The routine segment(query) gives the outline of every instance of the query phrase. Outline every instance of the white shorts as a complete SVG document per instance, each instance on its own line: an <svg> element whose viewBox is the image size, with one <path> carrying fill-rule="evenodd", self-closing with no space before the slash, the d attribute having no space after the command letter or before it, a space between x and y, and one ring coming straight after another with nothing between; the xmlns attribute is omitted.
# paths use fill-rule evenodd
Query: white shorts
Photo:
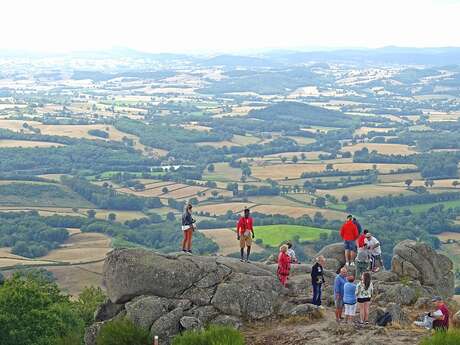
<svg viewBox="0 0 460 345"><path fill-rule="evenodd" d="M350 305L352 304L344 304L344 308L345 308L344 314L347 316L355 316L356 312L357 305L356 304Z"/></svg>

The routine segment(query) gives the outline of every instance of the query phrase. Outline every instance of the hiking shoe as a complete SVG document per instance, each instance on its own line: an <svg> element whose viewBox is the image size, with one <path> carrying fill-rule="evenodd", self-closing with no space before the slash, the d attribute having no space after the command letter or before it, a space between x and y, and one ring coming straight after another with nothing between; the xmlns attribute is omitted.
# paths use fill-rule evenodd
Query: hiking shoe
<svg viewBox="0 0 460 345"><path fill-rule="evenodd" d="M352 262L351 261L350 266L355 266L355 264L356 263Z"/></svg>
<svg viewBox="0 0 460 345"><path fill-rule="evenodd" d="M250 263L249 259L246 259L245 261L246 263Z"/></svg>
<svg viewBox="0 0 460 345"><path fill-rule="evenodd" d="M188 250L187 253L191 255L193 254L192 250Z"/></svg>
<svg viewBox="0 0 460 345"><path fill-rule="evenodd" d="M244 259L242 258L241 257L240 262L244 262Z"/></svg>

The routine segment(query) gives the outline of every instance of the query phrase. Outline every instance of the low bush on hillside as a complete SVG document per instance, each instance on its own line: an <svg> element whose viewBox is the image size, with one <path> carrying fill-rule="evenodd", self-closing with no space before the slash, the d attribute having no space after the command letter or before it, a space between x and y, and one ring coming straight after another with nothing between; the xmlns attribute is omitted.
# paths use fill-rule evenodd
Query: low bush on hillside
<svg viewBox="0 0 460 345"><path fill-rule="evenodd" d="M118 319L120 320L115 320L108 323L103 326L96 340L96 345L149 345L151 344L149 332L144 329L137 326L133 324L130 320L126 319Z"/></svg>
<svg viewBox="0 0 460 345"><path fill-rule="evenodd" d="M460 329L452 329L447 332L437 332L432 336L423 340L422 339L421 345L456 345L460 344Z"/></svg>
<svg viewBox="0 0 460 345"><path fill-rule="evenodd" d="M236 345L245 345L244 339L241 333L237 330L233 328L228 327L216 326L212 326L202 331L188 331L181 335L174 338L173 345L225 345L229 344Z"/></svg>

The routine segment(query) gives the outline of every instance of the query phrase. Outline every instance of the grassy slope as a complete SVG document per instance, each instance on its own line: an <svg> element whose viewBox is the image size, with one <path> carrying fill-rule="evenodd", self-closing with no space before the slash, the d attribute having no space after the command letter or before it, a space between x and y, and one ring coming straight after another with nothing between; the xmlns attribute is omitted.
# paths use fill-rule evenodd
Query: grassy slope
<svg viewBox="0 0 460 345"><path fill-rule="evenodd" d="M270 225L266 226L259 226L255 228L256 238L262 239L264 244L272 246L277 246L284 241L288 240L292 240L295 236L299 236L300 240L309 240L311 241L319 239L320 233L329 233L330 230L311 227L291 225Z"/></svg>

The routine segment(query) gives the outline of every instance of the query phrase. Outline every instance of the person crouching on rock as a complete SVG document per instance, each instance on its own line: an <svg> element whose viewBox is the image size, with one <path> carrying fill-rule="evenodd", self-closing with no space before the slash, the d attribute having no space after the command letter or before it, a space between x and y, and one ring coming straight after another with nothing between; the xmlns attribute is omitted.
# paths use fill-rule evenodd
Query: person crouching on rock
<svg viewBox="0 0 460 345"><path fill-rule="evenodd" d="M324 270L323 268L325 264L325 260L324 256L320 256L316 258L316 263L312 267L311 274L311 278L313 293L312 303L319 308L323 308L321 305L322 287L325 282L324 275Z"/></svg>
<svg viewBox="0 0 460 345"><path fill-rule="evenodd" d="M241 262L245 261L244 260L244 252L245 246L247 249L246 262L249 263L249 258L251 250L252 240L255 236L253 226L253 220L250 216L250 211L247 207L244 210L244 216L239 219L237 226L237 238L240 242L240 246Z"/></svg>
<svg viewBox="0 0 460 345"><path fill-rule="evenodd" d="M193 206L189 203L186 207L185 211L182 217L182 229L184 237L183 239L182 246L182 251L188 253L192 254L192 235L196 228L196 222L192 217L192 210Z"/></svg>
<svg viewBox="0 0 460 345"><path fill-rule="evenodd" d="M280 248L280 252L278 258L278 267L277 274L280 281L282 285L286 287L291 265L291 259L287 253L288 247L288 246L284 244Z"/></svg>
<svg viewBox="0 0 460 345"><path fill-rule="evenodd" d="M334 284L334 298L336 310L335 313L337 322L340 322L342 318L343 307L344 286L346 282L346 278L348 273L346 267L342 267L338 273L335 279Z"/></svg>

